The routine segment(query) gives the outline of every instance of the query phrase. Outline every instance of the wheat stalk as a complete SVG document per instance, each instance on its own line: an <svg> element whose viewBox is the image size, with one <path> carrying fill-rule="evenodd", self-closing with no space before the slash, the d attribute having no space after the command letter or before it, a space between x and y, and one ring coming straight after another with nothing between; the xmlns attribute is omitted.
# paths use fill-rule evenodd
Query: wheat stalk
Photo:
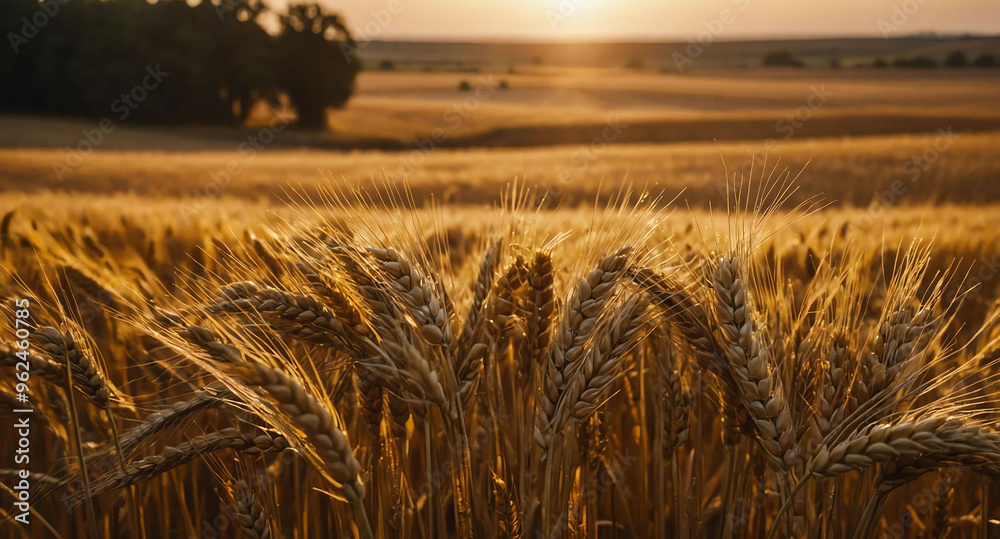
<svg viewBox="0 0 1000 539"><path fill-rule="evenodd" d="M127 465L124 469L113 471L98 479L91 487L91 496L95 496L151 479L172 469L208 454L225 449L232 449L254 454L284 450L289 447L288 443L282 436L274 436L262 433L246 433L234 428L225 429L196 437L189 441L167 449L161 453ZM85 496L81 491L68 496L67 502L72 507L84 501Z"/></svg>

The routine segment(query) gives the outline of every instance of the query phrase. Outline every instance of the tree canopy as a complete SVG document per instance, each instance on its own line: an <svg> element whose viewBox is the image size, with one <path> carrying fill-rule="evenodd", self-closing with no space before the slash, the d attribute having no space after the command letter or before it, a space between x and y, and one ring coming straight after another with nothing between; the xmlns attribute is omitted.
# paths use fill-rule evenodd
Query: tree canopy
<svg viewBox="0 0 1000 539"><path fill-rule="evenodd" d="M50 114L118 118L151 123L243 123L256 100L276 101L278 95L286 95L298 112L299 124L315 128L325 125L326 107L342 107L351 95L360 63L353 53L353 42L341 18L313 4L293 5L281 16L278 34L270 35L258 21L268 10L261 0L205 0L193 6L182 0L161 0L154 4L139 0L3 0L0 4L0 28L8 43L0 55L0 109Z"/></svg>

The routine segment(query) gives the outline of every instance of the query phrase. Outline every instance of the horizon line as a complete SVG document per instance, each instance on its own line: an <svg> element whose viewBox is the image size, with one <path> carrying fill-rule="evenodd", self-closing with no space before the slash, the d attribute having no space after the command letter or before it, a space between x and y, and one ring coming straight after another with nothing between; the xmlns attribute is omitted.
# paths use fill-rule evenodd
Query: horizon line
<svg viewBox="0 0 1000 539"><path fill-rule="evenodd" d="M644 37L633 38L621 37L609 37L589 38L585 37L543 38L524 36L506 36L486 37L464 36L447 36L439 37L415 35L366 40L371 43L457 44L518 45L553 45L576 44L614 45L623 44L689 44L691 39ZM955 33L917 32L898 36L884 37L879 34L863 34L849 35L841 34L801 36L787 35L750 37L731 39L716 39L713 43L754 43L776 41L795 41L874 40L895 41L911 39L941 40L984 39L1000 39L1000 33L989 34L968 32Z"/></svg>

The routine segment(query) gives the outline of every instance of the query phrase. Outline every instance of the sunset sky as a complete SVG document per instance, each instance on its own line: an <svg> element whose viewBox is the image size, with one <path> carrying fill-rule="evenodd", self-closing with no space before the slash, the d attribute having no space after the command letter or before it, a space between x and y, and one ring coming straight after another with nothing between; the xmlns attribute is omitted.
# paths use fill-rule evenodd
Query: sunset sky
<svg viewBox="0 0 1000 539"><path fill-rule="evenodd" d="M731 12L718 39L727 40L774 37L882 36L884 31L891 36L931 31L942 33L1000 33L1000 0L594 0L318 0L323 4L343 14L353 31L368 39L467 40L687 40L722 19L726 9ZM398 2L397 14L386 15L392 2ZM276 7L288 0L270 0Z"/></svg>

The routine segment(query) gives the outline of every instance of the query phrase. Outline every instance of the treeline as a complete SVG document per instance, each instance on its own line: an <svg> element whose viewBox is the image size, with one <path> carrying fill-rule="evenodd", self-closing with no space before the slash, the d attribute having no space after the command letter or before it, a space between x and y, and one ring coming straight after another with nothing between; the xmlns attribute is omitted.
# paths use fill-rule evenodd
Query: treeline
<svg viewBox="0 0 1000 539"><path fill-rule="evenodd" d="M360 63L354 55L353 41L341 18L313 4L293 5L283 14L270 13L261 0L204 0L194 7L182 0L159 0L155 5L143 0L1 0L0 23L7 49L0 53L0 110L61 115L78 115L154 123L207 123L241 125L259 99L278 105L279 96L286 96L297 112L299 124L308 127L325 127L326 108L343 106L352 93ZM266 15L276 19L278 30L273 36L259 23Z"/></svg>
<svg viewBox="0 0 1000 539"><path fill-rule="evenodd" d="M964 51L954 51L944 58L943 65L950 68L959 68L970 67L985 68L994 67L998 65L994 55L987 53L981 53L970 61ZM762 66L781 67L806 67L805 63L788 50L780 50L767 53L762 59ZM892 67L909 68L934 68L938 66L938 61L928 56L916 56L914 57L898 57L891 63ZM876 58L871 62L871 67L881 68L890 67L889 63L884 58ZM837 68L842 67L839 58L833 57L830 61L830 67ZM867 64L859 63L854 67L867 67Z"/></svg>
<svg viewBox="0 0 1000 539"><path fill-rule="evenodd" d="M951 68L960 68L969 67L986 68L997 67L998 63L993 55L988 53L981 53L970 61L963 51L955 51L947 56L943 61L942 65ZM891 64L893 67L910 68L933 68L938 67L937 61L930 57L926 56L916 56L911 58L905 57L896 58ZM880 68L888 67L890 64L884 59L878 58L873 61L872 66Z"/></svg>

